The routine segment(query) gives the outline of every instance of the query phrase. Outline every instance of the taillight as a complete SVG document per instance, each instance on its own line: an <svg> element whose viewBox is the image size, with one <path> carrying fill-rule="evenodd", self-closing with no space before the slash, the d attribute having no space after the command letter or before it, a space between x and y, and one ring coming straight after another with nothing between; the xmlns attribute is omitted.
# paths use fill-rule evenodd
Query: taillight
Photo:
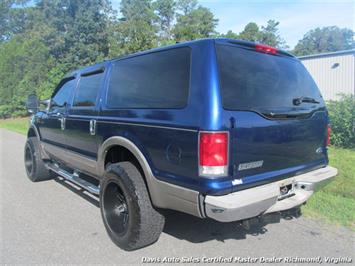
<svg viewBox="0 0 355 266"><path fill-rule="evenodd" d="M327 134L326 145L329 146L330 146L330 142L331 128L329 124L327 127Z"/></svg>
<svg viewBox="0 0 355 266"><path fill-rule="evenodd" d="M262 44L256 44L255 47L256 50L262 52L266 53L275 54L277 53L277 48Z"/></svg>
<svg viewBox="0 0 355 266"><path fill-rule="evenodd" d="M199 137L199 174L202 176L216 177L217 176L226 176L228 169L228 152L229 136L227 132L200 132Z"/></svg>

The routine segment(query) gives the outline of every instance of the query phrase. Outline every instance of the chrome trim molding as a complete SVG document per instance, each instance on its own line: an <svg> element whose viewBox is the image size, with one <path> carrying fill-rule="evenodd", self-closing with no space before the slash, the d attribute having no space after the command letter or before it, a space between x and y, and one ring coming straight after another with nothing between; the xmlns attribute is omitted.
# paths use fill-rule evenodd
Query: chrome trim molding
<svg viewBox="0 0 355 266"><path fill-rule="evenodd" d="M142 124L132 123L118 122L108 121L104 121L100 120L102 121L96 121L99 123L119 124L123 125L140 126L144 127L157 128L173 130L177 130L191 132L198 132L198 130L190 129L180 128L172 127L162 126L152 125Z"/></svg>
<svg viewBox="0 0 355 266"><path fill-rule="evenodd" d="M104 161L105 163L105 157L109 149L114 146L121 146L129 150L137 159L144 172L151 200L155 207L175 210L190 214L202 218L199 208L199 192L158 180L153 174L149 165L144 155L134 143L123 137L115 136L106 140L101 146L98 153L98 176L103 176L105 169Z"/></svg>
<svg viewBox="0 0 355 266"><path fill-rule="evenodd" d="M173 127L166 126L150 125L137 123L133 123L114 121L96 120L96 124L97 123L116 124L121 125L138 126L154 128L168 129L173 130L177 130L191 132L198 132L198 130L196 129L189 129ZM88 119L84 119L73 117L73 115L70 116L65 118L68 120L79 121L90 121ZM95 119L97 118L93 118L91 119Z"/></svg>

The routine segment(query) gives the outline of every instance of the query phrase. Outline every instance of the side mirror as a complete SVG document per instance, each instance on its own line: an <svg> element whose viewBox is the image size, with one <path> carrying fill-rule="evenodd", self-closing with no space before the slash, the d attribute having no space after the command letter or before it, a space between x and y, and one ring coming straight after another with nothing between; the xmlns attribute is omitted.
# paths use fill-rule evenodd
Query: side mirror
<svg viewBox="0 0 355 266"><path fill-rule="evenodd" d="M40 104L44 106L45 106L45 110L48 110L50 105L51 100L49 99L44 100L40 101Z"/></svg>
<svg viewBox="0 0 355 266"><path fill-rule="evenodd" d="M40 104L38 97L34 94L30 94L27 99L26 106L28 113L32 114L36 113L39 109L39 102Z"/></svg>

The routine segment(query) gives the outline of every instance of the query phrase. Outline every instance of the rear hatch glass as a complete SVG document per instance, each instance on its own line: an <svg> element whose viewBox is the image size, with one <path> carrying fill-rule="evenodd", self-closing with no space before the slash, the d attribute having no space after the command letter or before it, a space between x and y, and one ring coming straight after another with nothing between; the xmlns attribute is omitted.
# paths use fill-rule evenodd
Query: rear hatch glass
<svg viewBox="0 0 355 266"><path fill-rule="evenodd" d="M230 110L250 110L265 114L303 114L324 107L324 103L321 95L315 83L303 65L296 59L290 56L280 55L272 55L257 51L249 47L238 46L234 45L224 45L218 44L216 46L220 77L222 99L224 108ZM299 99L303 97L309 100L295 105L295 99ZM309 99L314 100L313 103Z"/></svg>

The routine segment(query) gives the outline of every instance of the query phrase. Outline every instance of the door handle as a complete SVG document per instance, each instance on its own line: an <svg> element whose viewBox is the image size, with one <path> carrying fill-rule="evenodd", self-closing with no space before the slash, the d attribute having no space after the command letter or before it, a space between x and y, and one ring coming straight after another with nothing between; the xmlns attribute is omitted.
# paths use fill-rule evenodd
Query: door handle
<svg viewBox="0 0 355 266"><path fill-rule="evenodd" d="M91 120L90 121L89 131L90 135L95 135L96 133L96 125L97 121L93 119Z"/></svg>
<svg viewBox="0 0 355 266"><path fill-rule="evenodd" d="M65 130L66 126L66 121L65 117L62 117L58 119L61 123L61 130Z"/></svg>

